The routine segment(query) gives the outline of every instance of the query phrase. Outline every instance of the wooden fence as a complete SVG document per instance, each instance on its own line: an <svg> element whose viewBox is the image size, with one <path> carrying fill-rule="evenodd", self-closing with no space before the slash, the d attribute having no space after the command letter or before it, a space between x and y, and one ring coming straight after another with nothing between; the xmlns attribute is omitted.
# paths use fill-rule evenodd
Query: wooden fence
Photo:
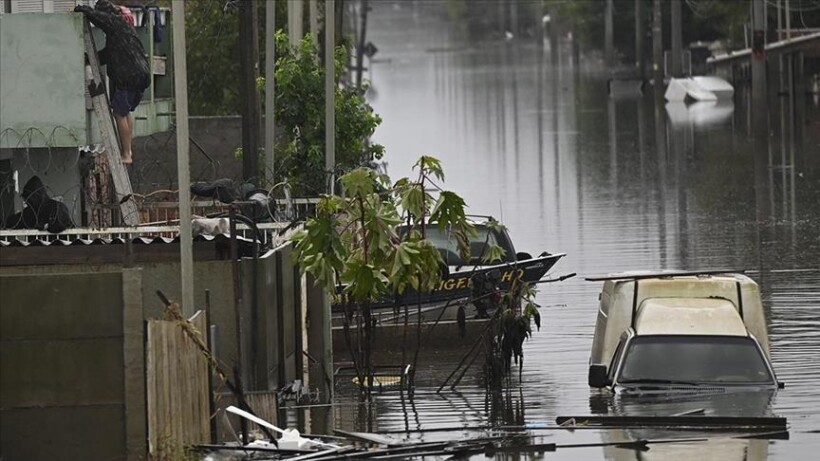
<svg viewBox="0 0 820 461"><path fill-rule="evenodd" d="M154 455L168 455L190 445L210 442L210 425L209 368L206 360L194 343L175 321L157 320L147 320L146 366L147 380L147 409L149 454ZM206 314L200 310L190 320L194 327L204 334L207 330Z"/></svg>

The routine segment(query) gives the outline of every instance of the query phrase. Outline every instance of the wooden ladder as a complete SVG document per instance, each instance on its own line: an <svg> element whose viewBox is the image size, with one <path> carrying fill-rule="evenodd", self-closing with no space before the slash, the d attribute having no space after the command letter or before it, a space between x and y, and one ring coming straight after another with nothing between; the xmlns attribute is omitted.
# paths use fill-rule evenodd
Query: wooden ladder
<svg viewBox="0 0 820 461"><path fill-rule="evenodd" d="M89 24L86 19L84 37L87 60L86 73L86 80L94 112L96 117L114 185L114 193L120 208L123 223L130 227L139 225L139 212L135 203L129 177L124 165L121 160L121 150L118 136L110 109L93 35Z"/></svg>

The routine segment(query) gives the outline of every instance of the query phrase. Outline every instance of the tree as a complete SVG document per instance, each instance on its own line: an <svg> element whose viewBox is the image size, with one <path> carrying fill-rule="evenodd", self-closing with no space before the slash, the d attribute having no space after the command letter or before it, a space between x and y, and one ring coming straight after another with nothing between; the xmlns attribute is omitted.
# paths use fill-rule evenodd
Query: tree
<svg viewBox="0 0 820 461"><path fill-rule="evenodd" d="M358 168L341 177L343 195L331 195L320 198L315 217L307 220L303 230L294 236L295 250L302 271L312 274L337 303L345 306L344 331L362 389L369 394L373 378L371 359L373 328L370 305L375 301L390 297L398 298L410 288L421 293L431 292L441 278L441 267L446 267L438 250L426 237L426 226L433 225L449 230L455 237L463 260L470 260L468 237L475 234L475 229L465 213L466 203L457 193L441 189L437 182L445 179L439 160L423 155L413 167L419 173L415 181L403 178L392 184L387 176L366 167ZM508 360L513 354L517 361L522 356L521 343L530 334L529 321L538 315L536 306L528 300L522 305L521 300L535 292L527 286L519 283L506 296L496 315L501 320L494 331L499 346L493 354L509 351ZM363 339L364 349L360 351L351 349L349 320L355 312L361 316L359 336ZM496 245L490 245L486 259L501 259L504 251ZM419 345L421 319L419 303L416 333ZM395 228L403 223L407 229L399 235ZM417 347L412 369L416 369L418 354Z"/></svg>
<svg viewBox="0 0 820 461"><path fill-rule="evenodd" d="M296 47L291 47L285 32L279 31L276 36L276 92L275 115L277 133L283 133L275 148L277 181L287 179L295 196L316 196L326 190L324 142L325 130L325 116L324 67L316 60L317 46L310 35L305 36ZM365 88L344 87L337 83L344 73L347 55L343 46L335 49L335 74L337 82L335 100L336 134L336 173L343 173L381 159L384 151L383 145L369 143L370 138L381 120L364 98ZM259 86L264 92L264 78L259 78Z"/></svg>
<svg viewBox="0 0 820 461"><path fill-rule="evenodd" d="M233 115L239 113L239 88L238 84L239 68L238 3L210 0L185 0L188 83L190 114L200 116ZM260 34L259 50L264 50L265 8L273 3L260 1L258 11ZM286 26L287 8L287 1L275 2L276 8L277 28ZM260 53L260 69L264 69L264 53ZM169 6L170 2L166 0L164 6Z"/></svg>

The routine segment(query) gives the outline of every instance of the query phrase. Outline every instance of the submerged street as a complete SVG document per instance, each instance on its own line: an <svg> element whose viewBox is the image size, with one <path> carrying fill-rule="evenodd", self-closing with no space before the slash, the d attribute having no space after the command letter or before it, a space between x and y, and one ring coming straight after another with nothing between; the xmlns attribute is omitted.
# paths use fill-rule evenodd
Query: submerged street
<svg viewBox="0 0 820 461"><path fill-rule="evenodd" d="M604 413L615 415L666 415L703 409L705 415L781 416L789 419L789 440L715 440L654 446L646 453L614 447L574 448L547 454L550 459L672 459L708 455L715 459L804 459L820 446L817 385L820 381L820 131L820 103L816 94L805 98L805 119L794 119L786 97L770 96L768 145L752 142L748 91L737 87L733 104L682 106L654 102L651 86L641 93L607 94L607 71L592 57L573 63L566 43L555 49L536 38L471 37L441 2L373 2L367 36L379 49L364 77L371 79L370 101L384 120L373 140L386 146L387 173L394 179L411 175L411 165L421 154L439 157L447 174L445 188L463 195L472 214L496 216L507 226L518 251L568 253L552 270L554 277L576 271L579 277L540 287L542 327L525 343L522 379L514 377L511 391L493 406L480 381L480 366L474 367L454 391L435 392L462 354L423 350L414 400L402 399L397 390L375 395L375 408L368 411L340 393L334 419L343 429L397 432L396 436L442 441L476 434L468 428L504 425L531 426L529 443L597 443L640 438L680 438L704 436L691 431L538 431L538 425L554 425L556 416ZM582 277L621 271L664 269L741 269L759 284L768 321L774 370L787 387L779 391L647 400L616 398L587 387L587 369L601 283L585 282Z"/></svg>

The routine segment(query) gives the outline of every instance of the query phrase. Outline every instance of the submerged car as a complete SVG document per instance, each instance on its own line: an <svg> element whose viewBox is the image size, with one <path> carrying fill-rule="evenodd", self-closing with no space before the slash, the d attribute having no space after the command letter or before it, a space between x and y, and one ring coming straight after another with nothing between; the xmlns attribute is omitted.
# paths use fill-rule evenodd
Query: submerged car
<svg viewBox="0 0 820 461"><path fill-rule="evenodd" d="M661 272L657 273L629 273L586 278L591 281L603 281L590 360L588 382L593 388L607 388L619 394L682 391L725 390L729 388L740 390L775 389L782 386L772 369L766 322L757 284L744 274L717 272Z"/></svg>

